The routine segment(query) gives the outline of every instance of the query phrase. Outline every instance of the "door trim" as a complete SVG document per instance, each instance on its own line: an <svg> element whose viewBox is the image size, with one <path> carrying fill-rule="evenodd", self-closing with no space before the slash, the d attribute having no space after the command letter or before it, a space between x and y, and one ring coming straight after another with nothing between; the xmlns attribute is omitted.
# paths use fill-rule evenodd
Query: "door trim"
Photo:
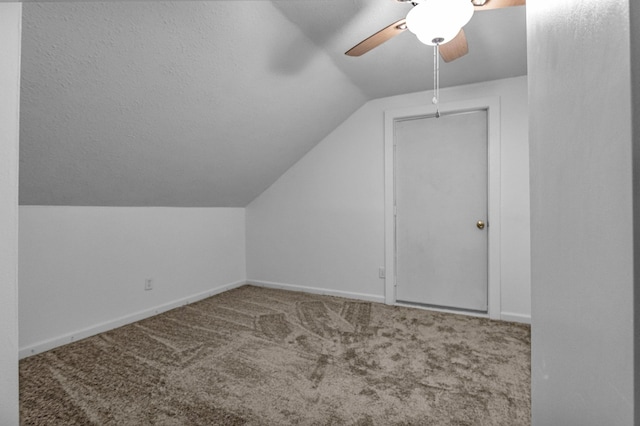
<svg viewBox="0 0 640 426"><path fill-rule="evenodd" d="M486 110L488 123L488 219L489 226L488 245L488 316L493 319L500 319L501 306L501 295L500 204L500 174L501 170L500 139L500 97L488 97L440 104L439 108L440 112L453 113L477 110ZM396 268L395 225L395 151L394 147L395 131L395 122L399 120L435 115L436 110L435 106L426 104L421 106L388 110L384 114L384 193L385 231L385 304L396 304ZM487 316L482 313L477 316Z"/></svg>

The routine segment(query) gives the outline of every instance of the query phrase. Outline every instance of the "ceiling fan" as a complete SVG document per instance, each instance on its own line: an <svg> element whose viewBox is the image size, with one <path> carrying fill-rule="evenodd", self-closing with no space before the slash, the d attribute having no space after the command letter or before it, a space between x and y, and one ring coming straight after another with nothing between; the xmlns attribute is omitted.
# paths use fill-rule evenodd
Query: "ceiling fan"
<svg viewBox="0 0 640 426"><path fill-rule="evenodd" d="M360 56L408 29L417 35L418 39L425 44L438 46L440 55L446 63L468 54L468 46L466 37L462 28L469 20L474 11L480 11L524 5L526 0L395 0L400 3L411 3L414 7L405 18L393 23L367 38L344 53L349 56ZM449 25L449 18L453 19Z"/></svg>

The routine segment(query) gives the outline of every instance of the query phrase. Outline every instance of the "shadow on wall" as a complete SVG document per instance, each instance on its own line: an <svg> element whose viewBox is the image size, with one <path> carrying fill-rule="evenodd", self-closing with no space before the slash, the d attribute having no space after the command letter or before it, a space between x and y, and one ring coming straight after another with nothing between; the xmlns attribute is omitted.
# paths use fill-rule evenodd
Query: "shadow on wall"
<svg viewBox="0 0 640 426"><path fill-rule="evenodd" d="M272 58L271 67L275 72L287 75L296 74L305 68L311 61L317 50L321 49L340 34L350 27L351 23L373 3L365 0L354 0L346 2L342 0L333 0L318 2L295 2L283 0L273 1L273 5L288 21L297 26L306 37L302 38L291 37L287 43L281 45L274 53ZM352 46L345 46L345 51Z"/></svg>

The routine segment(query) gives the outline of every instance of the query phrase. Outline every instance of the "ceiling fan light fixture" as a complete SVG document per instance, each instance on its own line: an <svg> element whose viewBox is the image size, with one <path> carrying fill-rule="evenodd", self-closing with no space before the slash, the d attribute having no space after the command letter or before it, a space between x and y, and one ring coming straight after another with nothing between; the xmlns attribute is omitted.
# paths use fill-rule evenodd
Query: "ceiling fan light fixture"
<svg viewBox="0 0 640 426"><path fill-rule="evenodd" d="M439 29L433 32L427 31L420 33L416 34L417 39L422 43L431 46L444 44L453 39L459 32L461 28L455 28L451 28Z"/></svg>
<svg viewBox="0 0 640 426"><path fill-rule="evenodd" d="M456 37L462 27L468 23L472 16L474 11L473 4L468 0L425 0L413 8L408 14L406 18L407 28L416 35L421 42L428 45L443 44L451 40Z"/></svg>

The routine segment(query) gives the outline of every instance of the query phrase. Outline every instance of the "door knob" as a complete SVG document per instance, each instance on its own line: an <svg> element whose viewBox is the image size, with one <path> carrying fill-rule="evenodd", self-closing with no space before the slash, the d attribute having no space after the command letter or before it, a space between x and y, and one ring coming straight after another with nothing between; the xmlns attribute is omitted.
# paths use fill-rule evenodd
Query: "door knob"
<svg viewBox="0 0 640 426"><path fill-rule="evenodd" d="M482 220L478 220L476 224L477 228L482 230L483 228L484 230L485 224Z"/></svg>

